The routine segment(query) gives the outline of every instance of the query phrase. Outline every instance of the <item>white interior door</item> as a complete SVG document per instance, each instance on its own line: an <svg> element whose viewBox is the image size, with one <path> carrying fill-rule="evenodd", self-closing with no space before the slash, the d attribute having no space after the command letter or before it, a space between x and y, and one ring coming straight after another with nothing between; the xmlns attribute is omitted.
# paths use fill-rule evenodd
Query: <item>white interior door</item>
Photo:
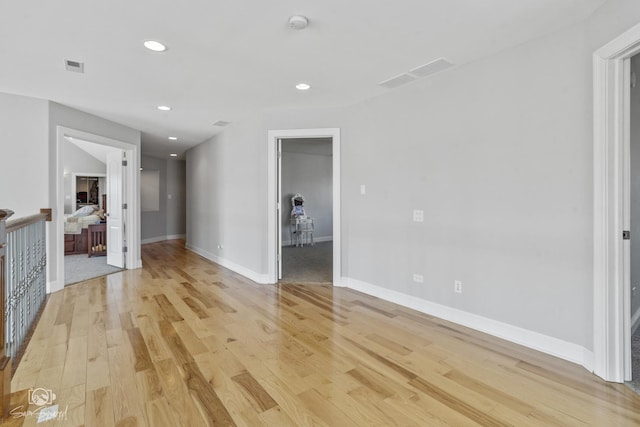
<svg viewBox="0 0 640 427"><path fill-rule="evenodd" d="M276 226L278 243L277 247L278 252L277 254L278 264L278 280L282 279L282 197L281 174L282 150L282 140L278 138L277 143L277 209L278 213L277 228Z"/></svg>
<svg viewBox="0 0 640 427"><path fill-rule="evenodd" d="M124 176L123 155L122 151L111 153L107 155L107 206L108 210L107 215L107 264L120 268L124 268L124 253L123 249L124 233L123 197L124 189Z"/></svg>

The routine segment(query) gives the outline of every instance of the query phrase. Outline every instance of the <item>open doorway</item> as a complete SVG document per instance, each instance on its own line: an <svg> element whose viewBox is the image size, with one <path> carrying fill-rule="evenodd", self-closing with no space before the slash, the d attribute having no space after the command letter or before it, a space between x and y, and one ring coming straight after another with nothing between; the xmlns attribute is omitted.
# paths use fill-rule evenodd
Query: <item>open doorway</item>
<svg viewBox="0 0 640 427"><path fill-rule="evenodd" d="M62 158L64 169L64 286L121 271L124 266L117 256L115 260L110 260L106 257L109 248L107 236L107 219L114 207L113 202L122 196L115 192L122 193L121 189L108 187L113 180L108 167L108 158L113 155L122 160L124 150L68 136L62 142ZM111 202L111 210L108 202Z"/></svg>
<svg viewBox="0 0 640 427"><path fill-rule="evenodd" d="M106 244L96 237L95 244L89 245L90 241L87 241L87 259L91 247L96 246L98 250L105 253L110 264L123 268L131 269L141 267L140 254L139 221L139 149L137 145L62 126L57 126L55 175L56 183L55 187L56 213L56 231L55 236L57 281L51 284L51 292L61 290L65 284L65 225L65 210L66 196L73 197L64 187L71 170L65 170L64 145L70 140L86 142L96 148L105 149L106 155L107 219L103 230L99 230L98 236L108 235ZM114 186L119 187L120 191L111 191Z"/></svg>
<svg viewBox="0 0 640 427"><path fill-rule="evenodd" d="M630 58L640 52L640 23L617 37L596 51L593 56L594 96L594 253L594 307L593 372L608 381L623 382L632 380L631 347L631 306L630 241L634 238L631 232L630 157L631 110L630 106L631 86Z"/></svg>
<svg viewBox="0 0 640 427"><path fill-rule="evenodd" d="M325 128L323 129L308 129L272 130L268 132L268 208L267 223L268 227L267 256L268 268L267 283L277 283L280 277L283 257L282 252L284 231L289 230L289 226L283 227L283 217L289 217L291 210L291 201L283 202L280 174L281 170L281 147L283 141L293 139L331 139L331 179L332 229L331 233L332 285L341 286L341 248L340 163L340 128ZM315 231L314 237L318 235Z"/></svg>
<svg viewBox="0 0 640 427"><path fill-rule="evenodd" d="M281 140L280 185L280 203L283 208L280 215L281 251L282 259L280 281L290 283L332 283L333 271L332 265L333 251L332 147L332 138L293 138Z"/></svg>

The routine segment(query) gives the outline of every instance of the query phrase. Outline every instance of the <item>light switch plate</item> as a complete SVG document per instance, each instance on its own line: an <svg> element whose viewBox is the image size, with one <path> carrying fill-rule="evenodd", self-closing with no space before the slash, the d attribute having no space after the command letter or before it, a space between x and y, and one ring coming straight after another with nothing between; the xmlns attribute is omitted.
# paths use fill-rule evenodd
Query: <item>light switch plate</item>
<svg viewBox="0 0 640 427"><path fill-rule="evenodd" d="M422 210L414 210L413 213L413 221L416 222L423 222L424 220L424 211Z"/></svg>

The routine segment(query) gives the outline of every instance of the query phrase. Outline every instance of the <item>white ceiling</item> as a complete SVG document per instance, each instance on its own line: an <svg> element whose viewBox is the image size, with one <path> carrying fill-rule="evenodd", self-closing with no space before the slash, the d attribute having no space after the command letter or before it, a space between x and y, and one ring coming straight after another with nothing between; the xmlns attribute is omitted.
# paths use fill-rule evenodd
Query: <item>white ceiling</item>
<svg viewBox="0 0 640 427"><path fill-rule="evenodd" d="M65 137L67 140L89 154L90 155L106 165L107 159L108 154L120 151L119 149L112 147L83 140L77 138Z"/></svg>
<svg viewBox="0 0 640 427"><path fill-rule="evenodd" d="M164 0L106 1L69 0L55 1L27 0L15 1L3 0L0 5L0 91L53 100L143 131L143 154L164 156L173 151L181 152L225 129L211 125L218 120L234 122L255 111L272 108L327 107L349 105L389 91L377 83L443 56L458 66L556 30L585 18L606 0L408 0L381 1L361 0L291 0L269 1ZM290 30L286 21L293 14L306 15L311 23L305 31ZM147 39L157 39L170 47L166 53L149 52L141 44ZM85 74L65 71L64 59L84 62ZM299 92L293 86L302 80L312 85L311 91ZM155 107L164 103L174 108L169 112L158 111ZM180 137L178 143L167 140L168 135Z"/></svg>

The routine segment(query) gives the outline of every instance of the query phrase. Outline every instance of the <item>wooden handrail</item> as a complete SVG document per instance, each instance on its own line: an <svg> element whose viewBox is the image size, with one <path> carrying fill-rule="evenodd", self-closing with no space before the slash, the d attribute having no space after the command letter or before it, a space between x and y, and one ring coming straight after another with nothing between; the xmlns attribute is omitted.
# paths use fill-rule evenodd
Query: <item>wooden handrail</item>
<svg viewBox="0 0 640 427"><path fill-rule="evenodd" d="M35 214L26 217L14 219L14 220L7 221L6 225L6 229L7 233L15 231L19 229L27 226L31 224L39 222L41 220L46 220L48 214Z"/></svg>
<svg viewBox="0 0 640 427"><path fill-rule="evenodd" d="M14 212L10 210L6 209L0 209L0 221L6 220L11 216L15 213Z"/></svg>

